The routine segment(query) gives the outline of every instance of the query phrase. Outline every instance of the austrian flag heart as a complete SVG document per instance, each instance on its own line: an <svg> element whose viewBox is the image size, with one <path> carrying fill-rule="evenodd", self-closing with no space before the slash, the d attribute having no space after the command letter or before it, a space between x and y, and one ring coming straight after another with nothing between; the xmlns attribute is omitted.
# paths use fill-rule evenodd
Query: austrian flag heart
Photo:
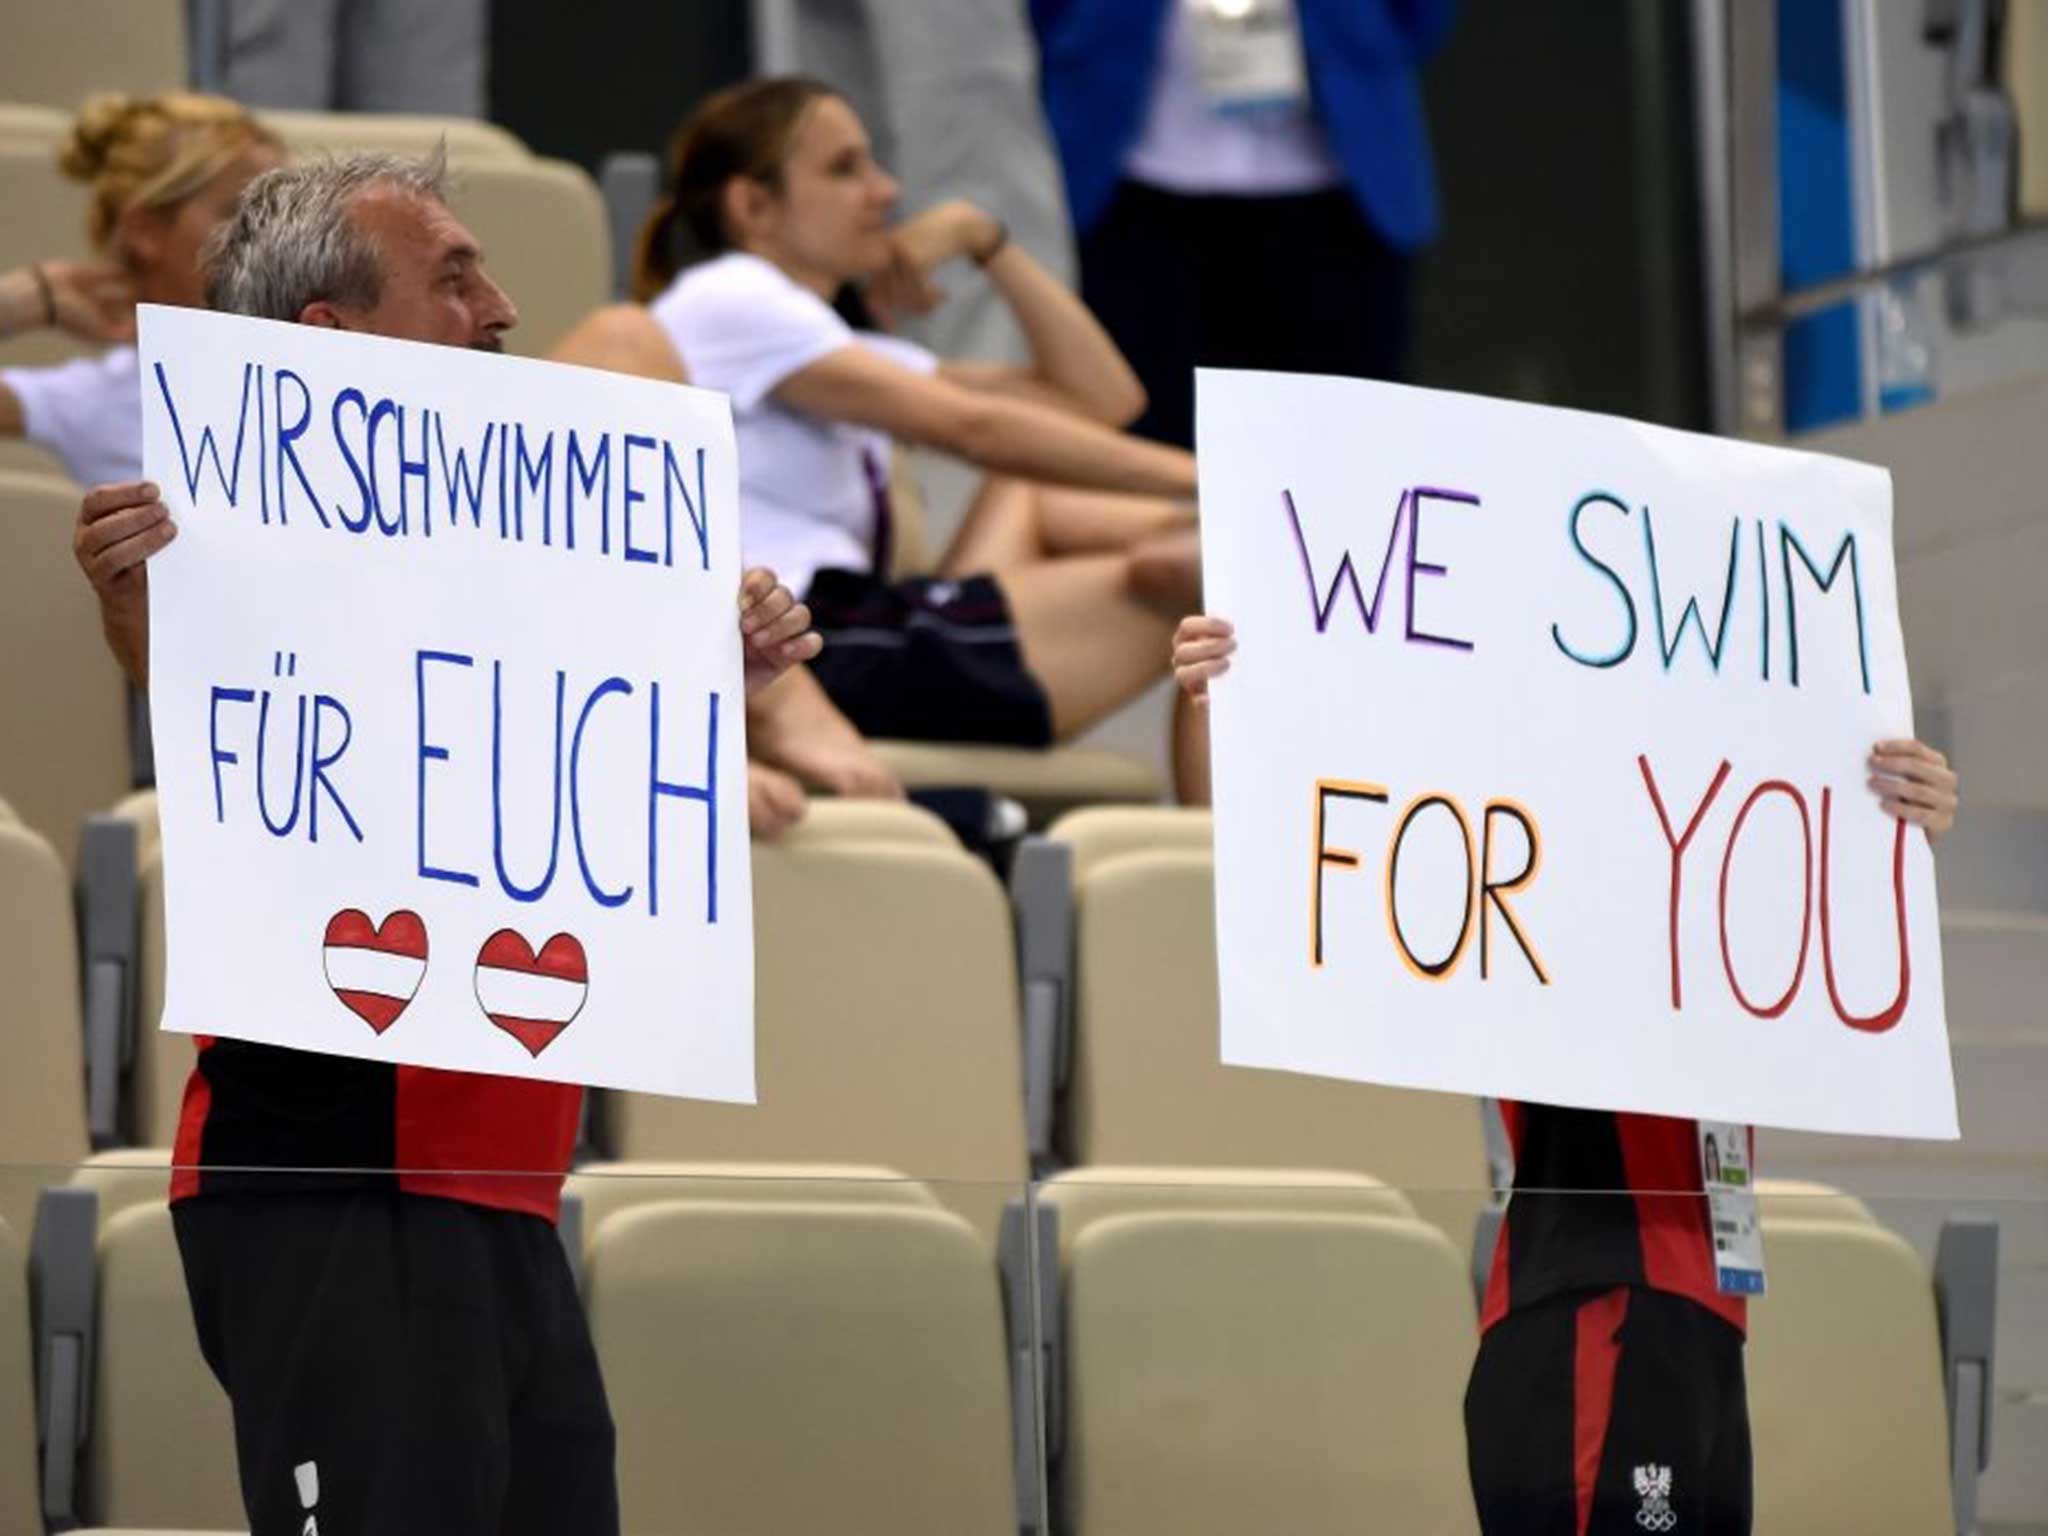
<svg viewBox="0 0 2048 1536"><path fill-rule="evenodd" d="M366 912L351 908L337 912L325 926L323 957L324 973L338 999L380 1035L398 1019L419 989L429 959L426 926L416 913L403 909L390 913L380 925L373 925Z"/></svg>
<svg viewBox="0 0 2048 1536"><path fill-rule="evenodd" d="M588 977L585 949L576 937L560 932L548 940L536 955L523 935L506 927L487 938L479 953L475 975L477 1000L494 1025L516 1038L536 1059L579 1014L587 995Z"/></svg>

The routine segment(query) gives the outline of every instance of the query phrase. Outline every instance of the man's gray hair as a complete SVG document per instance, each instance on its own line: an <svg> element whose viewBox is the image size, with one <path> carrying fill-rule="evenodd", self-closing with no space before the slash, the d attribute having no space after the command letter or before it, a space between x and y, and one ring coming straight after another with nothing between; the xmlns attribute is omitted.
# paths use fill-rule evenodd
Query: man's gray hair
<svg viewBox="0 0 2048 1536"><path fill-rule="evenodd" d="M422 158L366 152L316 159L267 172L250 182L233 215L209 240L203 259L207 302L216 311L294 322L308 304L322 300L354 309L374 308L382 294L385 267L376 245L356 227L350 211L358 195L385 186L445 204L448 190L445 145Z"/></svg>

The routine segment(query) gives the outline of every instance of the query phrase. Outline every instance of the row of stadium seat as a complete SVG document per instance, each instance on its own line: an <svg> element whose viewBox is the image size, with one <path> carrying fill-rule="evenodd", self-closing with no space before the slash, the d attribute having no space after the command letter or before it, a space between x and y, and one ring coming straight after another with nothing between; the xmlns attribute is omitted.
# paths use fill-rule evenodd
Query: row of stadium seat
<svg viewBox="0 0 2048 1536"><path fill-rule="evenodd" d="M1217 1533L1257 1528L1471 1532L1459 1404L1476 1336L1459 1254L1393 1190L1358 1176L1297 1173L1210 1175L1107 1169L1053 1179L1013 1211L1003 1267L926 1186L873 1169L592 1169L572 1179L567 1229L616 1421L626 1528L776 1533L831 1528L907 1535L1046 1531ZM183 1283L156 1153L99 1160L47 1197L35 1240L37 1406L32 1408L20 1247L0 1223L0 1468L0 1521L32 1531L39 1412L46 1511L138 1527L231 1528L241 1523L226 1406L183 1326ZM1765 1196L1774 1296L1757 1314L1750 1350L1759 1529L1933 1534L1952 1524L1942 1378L1976 1379L1988 1363L1955 1347L1953 1286L1946 1346L1924 1268L1854 1199L1791 1188ZM1950 1233L1958 1249L1983 1236L1966 1226Z"/></svg>
<svg viewBox="0 0 2048 1536"><path fill-rule="evenodd" d="M625 1155L775 1164L822 1159L915 1171L990 1251L1027 1168L1017 974L1000 888L936 821L906 806L828 801L786 845L754 851L759 910L776 916L760 928L760 1106L754 1109L608 1094L607 1143ZM1039 1146L1092 1166L1183 1164L1182 1178L1215 1179L1214 1165L1349 1168L1380 1173L1413 1190L1413 1206L1462 1250L1488 1197L1477 1106L1472 1101L1216 1067L1212 966L1203 961L1210 910L1206 819L1195 813L1114 811L1078 814L1020 855L1016 872L1024 1054L1034 1061L1032 1126L1061 1126ZM190 1047L138 1024L161 1005L161 890L152 805L142 795L94 830L126 836L135 885L103 928L139 935L139 947L93 949L87 971L92 1016L119 1026L93 1035L93 1100L104 1111L122 1089L144 1140L165 1141ZM21 1073L9 1123L46 1130L34 1161L61 1166L84 1147L72 1085L80 1072L76 970L44 963L39 993L52 1011L43 1071ZM40 922L11 925L29 941L15 969L34 982L35 958L67 955L62 868L19 827L0 847L24 847L39 895ZM1951 948L2030 929L1985 922L1950 933ZM109 903L89 858L87 920ZM1055 1119L1044 1096L1059 1093L1063 1058L1069 1113ZM1965 949L1975 971L1997 963L1998 950ZM2006 1338L2040 1319L2004 1317ZM0 1212L22 1220L23 1187ZM1063 887L1069 916L1045 915Z"/></svg>
<svg viewBox="0 0 2048 1536"><path fill-rule="evenodd" d="M1057 1181L1042 1191L1042 1276L1050 1303L1070 1298L1069 1348L1040 1352L1021 1204L1013 1207L1007 1286L979 1235L924 1185L878 1169L736 1166L590 1168L572 1180L567 1224L617 1423L627 1527L775 1531L818 1528L944 1533L1043 1527L1034 1503L1041 1432L1071 1453L1062 1487L1072 1530L1158 1528L1237 1529L1216 1508L1345 1512L1344 1525L1400 1516L1404 1529L1470 1530L1457 1406L1474 1334L1461 1257L1394 1192L1358 1176L1278 1175L1270 1188L1243 1177L1191 1186L1119 1169ZM98 1160L48 1197L37 1229L39 1356L53 1413L45 1487L62 1496L76 1445L77 1512L128 1525L234 1525L238 1512L226 1410L187 1331L162 1325L182 1304L182 1279L164 1197L163 1154L130 1152ZM1055 1371L1068 1386L1043 1427L1037 1388ZM1154 1417L1160 1392L1193 1394L1169 1428ZM1191 1524L1167 1513L1190 1497L1210 1512ZM1262 1458L1256 1448L1292 1438L1291 1455Z"/></svg>
<svg viewBox="0 0 2048 1536"><path fill-rule="evenodd" d="M1221 1069L1214 1058L1215 985L1207 814L1131 807L1076 812L1021 848L1012 872L1017 980L1008 961L1010 921L994 885L931 817L897 805L824 802L788 844L755 850L764 923L758 935L763 1100L803 1124L868 1080L811 1035L872 1017L856 1034L895 1035L905 1058L866 1057L884 1083L900 1081L912 1060L962 1081L977 1123L1014 1125L1020 1101L1032 1166L1146 1163L1349 1167L1411 1189L1454 1241L1469 1235L1479 1193L1500 1183L1485 1161L1482 1116L1472 1100L1274 1073ZM1817 1158L1892 1165L1911 1155L1964 1169L2048 1165L2048 1133L2035 1109L2048 1073L2048 921L2024 915L1951 912L1943 925L1951 1025L1966 1137L1949 1146L1766 1133L1766 1167L1804 1169ZM190 1048L149 1028L161 1009L162 886L152 796L137 795L91 827L83 876L94 1143L168 1141ZM696 1105L608 1094L596 1144L621 1156L663 1156L705 1145ZM870 1157L942 1178L954 1171L953 1151L943 1142L807 1148L806 1155ZM1014 1179L1021 1165L1011 1136L958 1171L974 1179ZM953 1061L889 1021L920 1016L901 994L915 987ZM869 904L900 945L848 916L866 889L893 899ZM1000 1052L965 1054L977 1035L1004 1042ZM902 841L911 849L853 846Z"/></svg>

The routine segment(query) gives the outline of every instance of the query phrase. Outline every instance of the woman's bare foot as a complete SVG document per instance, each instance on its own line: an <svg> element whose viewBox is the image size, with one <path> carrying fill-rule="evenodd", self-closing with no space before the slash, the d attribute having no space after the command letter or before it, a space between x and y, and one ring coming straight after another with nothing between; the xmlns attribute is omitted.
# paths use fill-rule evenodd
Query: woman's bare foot
<svg viewBox="0 0 2048 1536"><path fill-rule="evenodd" d="M748 701L749 756L792 774L812 788L847 797L903 798L903 787L851 721L838 710L808 667L796 666Z"/></svg>

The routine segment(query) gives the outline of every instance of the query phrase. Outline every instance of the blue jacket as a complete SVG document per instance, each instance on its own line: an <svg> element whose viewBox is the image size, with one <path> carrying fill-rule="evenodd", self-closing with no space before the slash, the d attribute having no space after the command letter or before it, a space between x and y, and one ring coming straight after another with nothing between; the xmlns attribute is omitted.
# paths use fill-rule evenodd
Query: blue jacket
<svg viewBox="0 0 2048 1536"><path fill-rule="evenodd" d="M1311 91L1329 142L1365 215L1386 241L1404 251L1428 244L1439 227L1436 191L1416 70L1444 39L1453 18L1453 0L1296 0ZM1042 92L1052 132L1062 159L1071 214L1077 229L1085 233L1105 213L1118 182L1124 157L1141 130L1169 3L1183 0L1030 0L1040 46Z"/></svg>

